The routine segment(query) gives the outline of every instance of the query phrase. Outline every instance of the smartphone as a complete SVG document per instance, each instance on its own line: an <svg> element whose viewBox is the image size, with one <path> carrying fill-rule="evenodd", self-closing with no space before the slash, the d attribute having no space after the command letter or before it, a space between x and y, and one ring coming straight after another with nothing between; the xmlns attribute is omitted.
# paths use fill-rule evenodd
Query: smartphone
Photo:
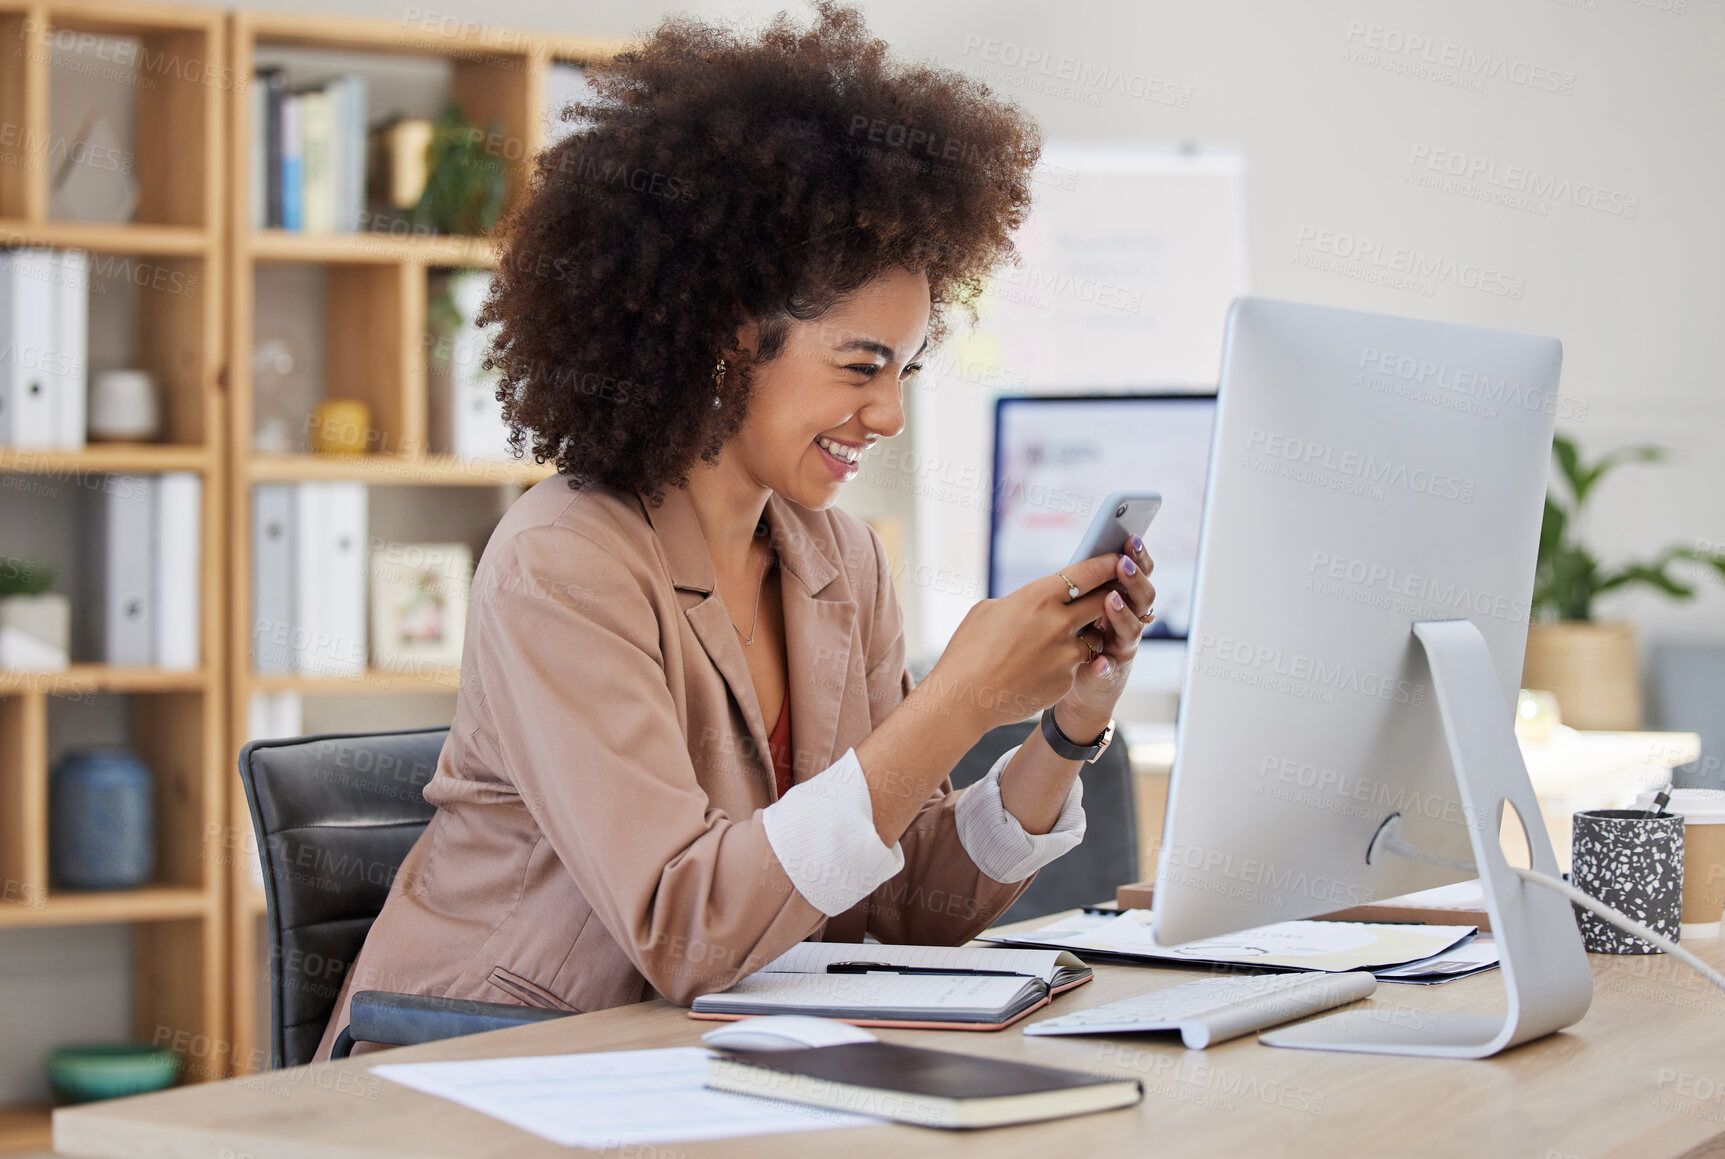
<svg viewBox="0 0 1725 1159"><path fill-rule="evenodd" d="M1102 554L1121 554L1129 537L1135 535L1142 537L1159 511L1162 501L1160 494L1153 491L1116 491L1104 500L1077 550L1069 561L1068 566Z"/></svg>

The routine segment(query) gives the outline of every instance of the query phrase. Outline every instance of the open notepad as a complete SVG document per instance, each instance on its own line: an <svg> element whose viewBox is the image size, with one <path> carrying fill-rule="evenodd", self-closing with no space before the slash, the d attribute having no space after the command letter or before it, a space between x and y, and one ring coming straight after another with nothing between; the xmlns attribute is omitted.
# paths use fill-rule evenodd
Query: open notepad
<svg viewBox="0 0 1725 1159"><path fill-rule="evenodd" d="M1055 950L974 948L804 942L724 992L699 996L691 1005L691 1018L734 1019L756 1015L801 1014L832 1018L864 1025L987 1030L1001 1028L1048 1002L1050 996L1088 980L1093 972L1070 952Z"/></svg>

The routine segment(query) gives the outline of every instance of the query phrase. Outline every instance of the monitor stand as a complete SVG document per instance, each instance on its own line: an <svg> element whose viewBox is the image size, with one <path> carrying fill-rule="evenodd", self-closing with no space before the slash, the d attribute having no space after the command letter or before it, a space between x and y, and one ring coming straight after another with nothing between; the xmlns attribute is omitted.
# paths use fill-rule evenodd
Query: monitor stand
<svg viewBox="0 0 1725 1159"><path fill-rule="evenodd" d="M1326 1017L1259 1035L1264 1044L1293 1048L1452 1058L1482 1058L1572 1025L1585 1014L1592 1000L1592 975L1570 902L1559 894L1521 879L1509 866L1499 845L1499 824L1506 799L1519 815L1527 836L1532 868L1557 878L1559 871L1500 690L1501 685L1482 634L1466 619L1415 622L1413 632L1424 647L1453 764L1507 992L1507 1012L1504 1016L1445 1012L1387 1019L1369 1008Z"/></svg>

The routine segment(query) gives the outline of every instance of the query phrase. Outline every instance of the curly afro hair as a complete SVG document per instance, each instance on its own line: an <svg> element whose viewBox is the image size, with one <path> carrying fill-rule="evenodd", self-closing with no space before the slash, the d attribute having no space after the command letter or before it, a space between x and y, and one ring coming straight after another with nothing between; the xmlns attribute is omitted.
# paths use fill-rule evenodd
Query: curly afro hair
<svg viewBox="0 0 1725 1159"><path fill-rule="evenodd" d="M1022 110L958 71L892 62L855 8L817 0L814 26L800 31L781 11L756 40L688 15L669 17L645 40L588 69L595 100L569 105L561 115L579 128L538 155L529 187L497 226L502 258L479 323L499 323L486 366L502 372L498 393L518 453L530 437L533 455L579 482L603 482L662 502L664 486L682 486L697 456L713 462L746 415L752 370L779 354L792 319L810 320L892 266L926 271L931 295L930 347L946 334L945 306L960 303L975 323L975 301L996 265L1018 259L1009 237L1030 210L1031 174L1042 149L1040 130ZM738 329L751 321L760 328L751 360L735 349ZM715 408L715 362L726 358L721 405Z"/></svg>

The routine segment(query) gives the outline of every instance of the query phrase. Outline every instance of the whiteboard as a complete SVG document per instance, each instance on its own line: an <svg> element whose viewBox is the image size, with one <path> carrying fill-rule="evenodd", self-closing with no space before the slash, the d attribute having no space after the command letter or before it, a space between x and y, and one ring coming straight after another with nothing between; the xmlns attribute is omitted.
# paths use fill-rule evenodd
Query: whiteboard
<svg viewBox="0 0 1725 1159"><path fill-rule="evenodd" d="M912 655L936 656L987 583L994 399L1004 393L1052 394L1183 388L1208 392L1215 384L1228 305L1246 291L1245 160L1237 151L1111 142L1049 142L1036 171L1034 208L1013 239L1023 255L1017 267L1002 267L979 302L975 330L957 310L944 348L929 358L908 401L915 454L900 458L901 484L914 495L919 573L947 580L913 585L910 598L920 602L921 639L913 642Z"/></svg>

